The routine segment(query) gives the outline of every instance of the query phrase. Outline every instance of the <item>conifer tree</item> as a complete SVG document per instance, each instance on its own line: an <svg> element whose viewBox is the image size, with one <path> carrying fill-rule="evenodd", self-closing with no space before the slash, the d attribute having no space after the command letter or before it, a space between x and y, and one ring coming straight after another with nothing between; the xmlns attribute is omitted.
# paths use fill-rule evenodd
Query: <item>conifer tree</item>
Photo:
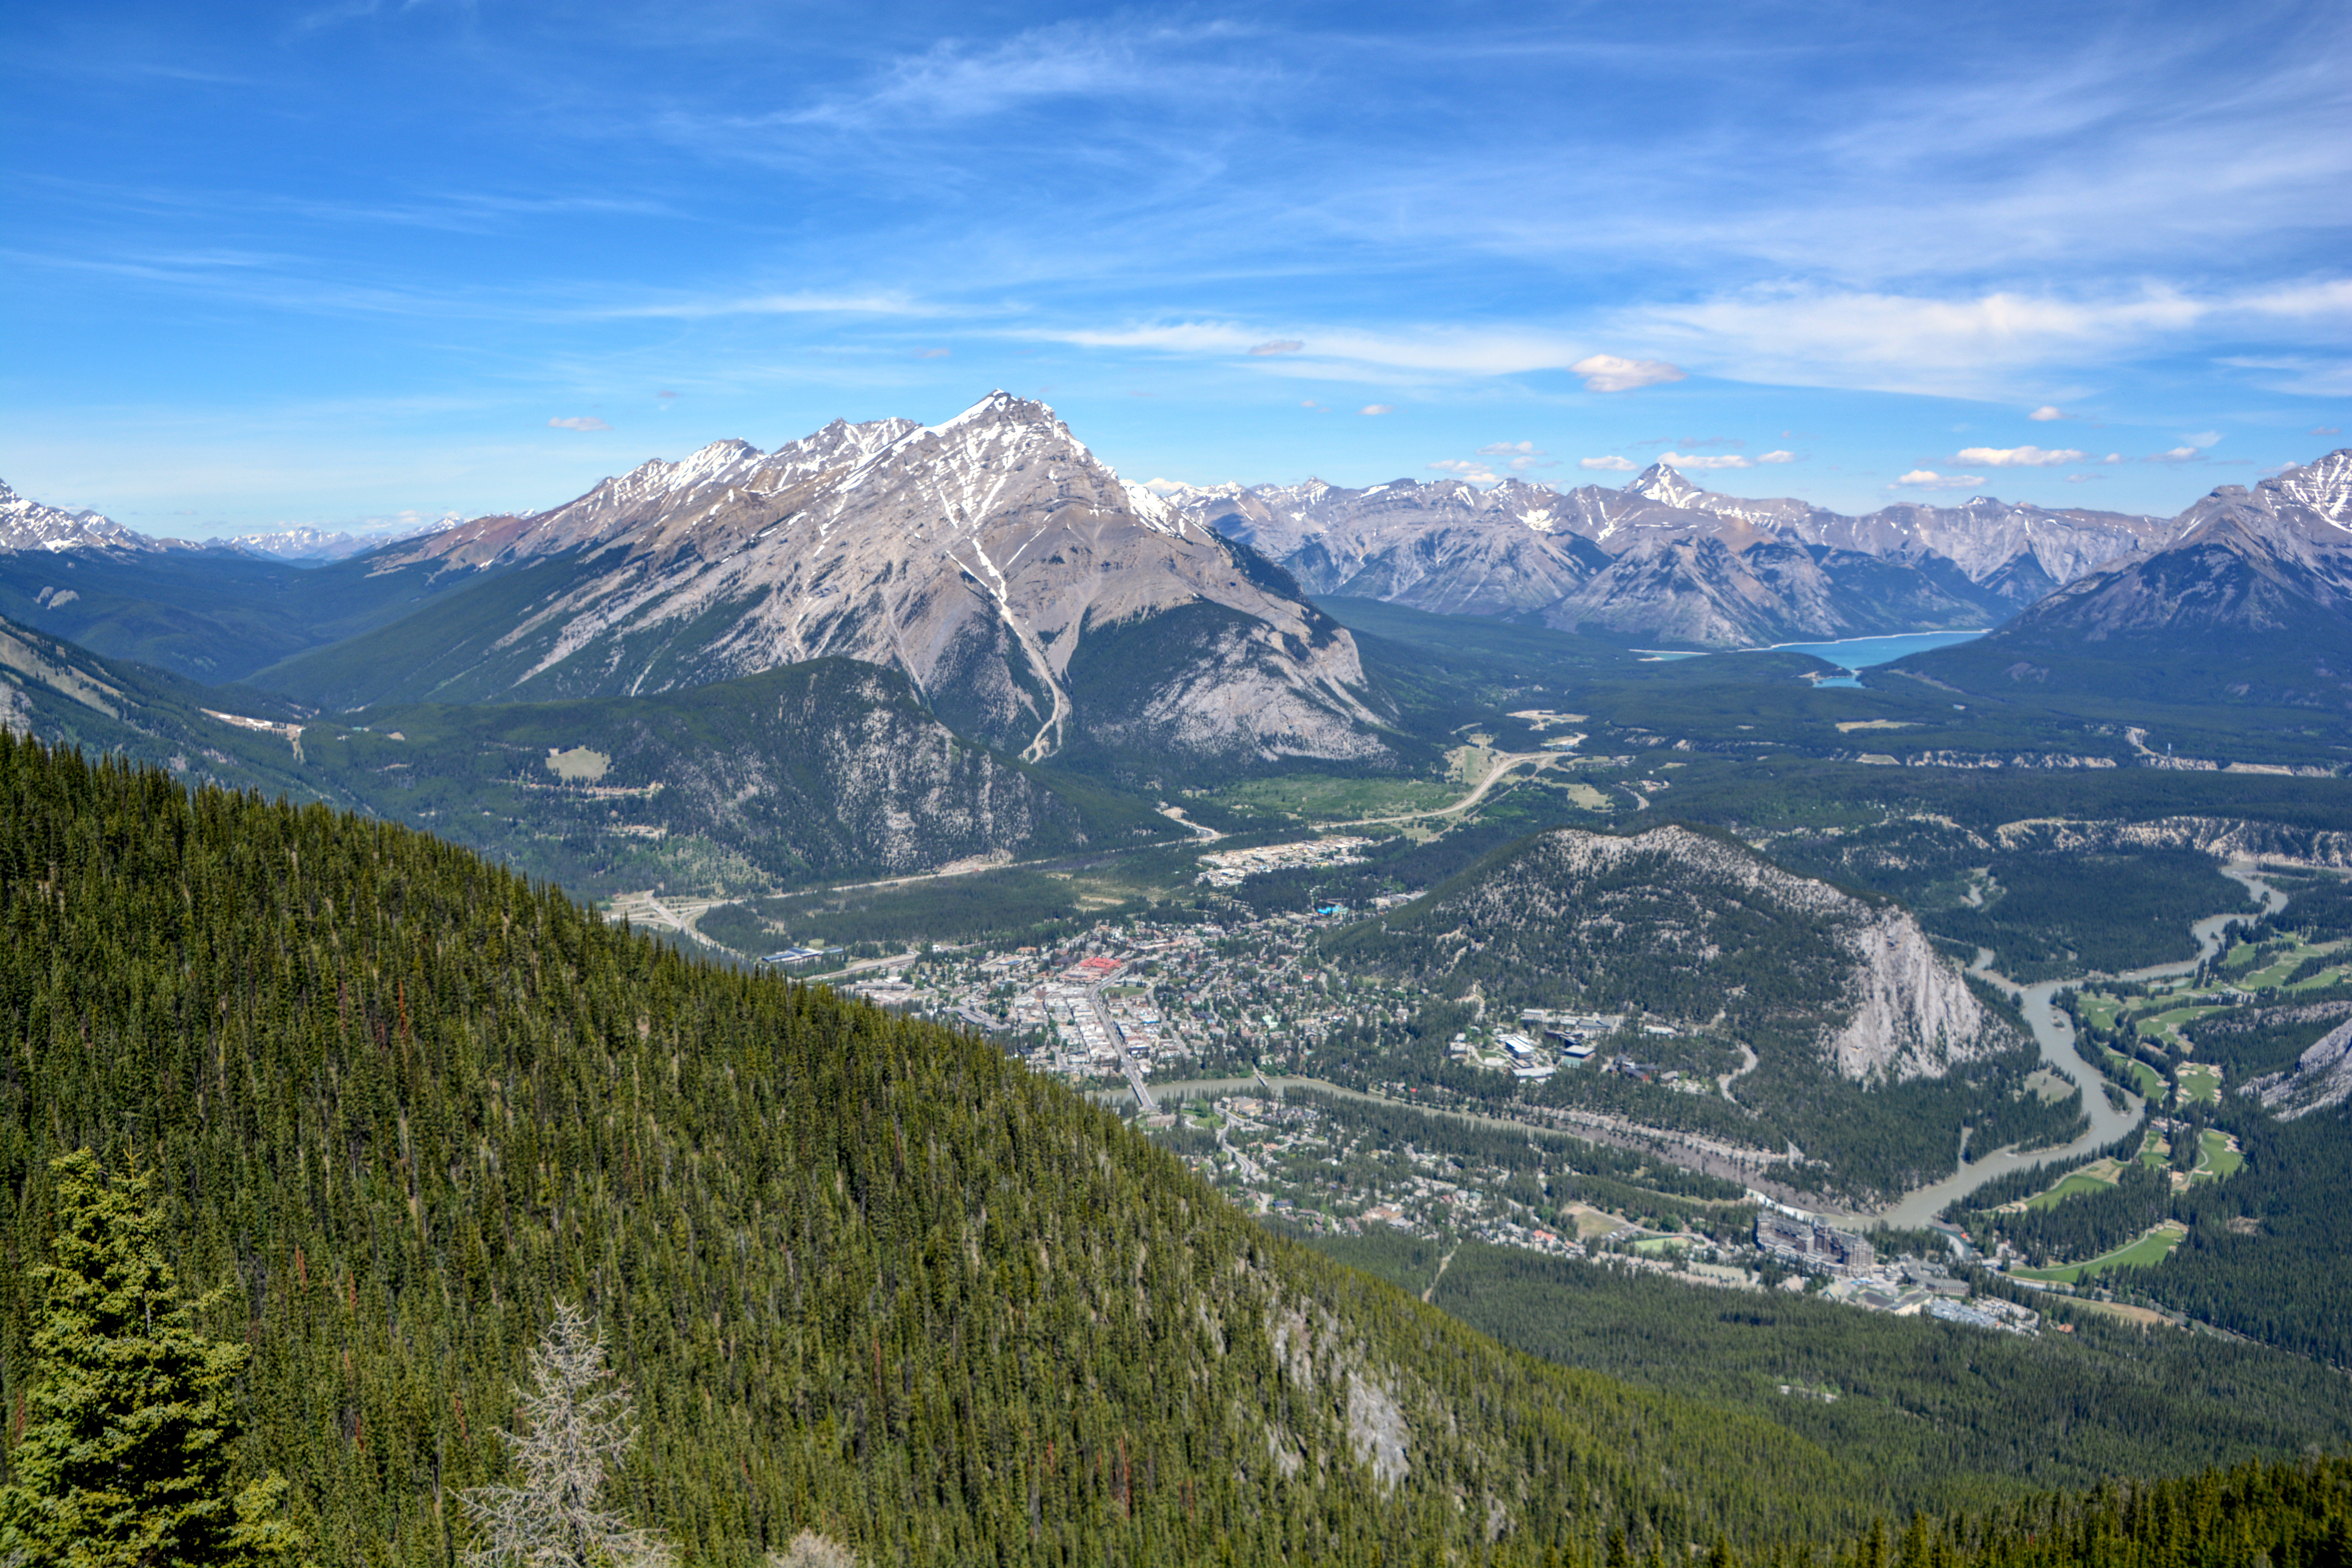
<svg viewBox="0 0 2352 1568"><path fill-rule="evenodd" d="M531 1389L517 1391L523 1431L504 1436L521 1483L473 1489L461 1500L487 1536L487 1545L467 1554L474 1568L667 1568L672 1558L668 1545L652 1532L630 1526L620 1513L604 1505L603 1493L616 1466L636 1439L631 1393L608 1368L603 1337L577 1305L562 1302L530 1357Z"/></svg>
<svg viewBox="0 0 2352 1568"><path fill-rule="evenodd" d="M95 1156L85 1148L50 1163L55 1189L53 1259L29 1271L47 1295L47 1310L31 1339L41 1373L28 1401L26 1428L9 1458L13 1483L0 1489L0 1562L28 1560L74 1568L254 1568L293 1562L298 1541L279 1514L285 1482L275 1475L235 1492L230 1480L231 1450L242 1428L228 1394L248 1355L246 1346L214 1342L197 1331L194 1305L181 1300L157 1240L163 1223L149 1205L146 1177L136 1172L109 1183Z"/></svg>

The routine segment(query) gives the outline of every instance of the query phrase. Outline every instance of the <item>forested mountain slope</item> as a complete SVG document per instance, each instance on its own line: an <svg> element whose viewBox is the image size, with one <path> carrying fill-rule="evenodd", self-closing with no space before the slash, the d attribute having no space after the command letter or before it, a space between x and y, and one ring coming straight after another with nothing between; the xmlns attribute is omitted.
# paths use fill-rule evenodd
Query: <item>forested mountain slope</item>
<svg viewBox="0 0 2352 1568"><path fill-rule="evenodd" d="M442 1563L463 1542L448 1493L492 1474L520 1363L558 1300L580 1299L604 1320L646 1422L629 1497L697 1561L741 1563L813 1523L894 1563L1393 1561L1433 1551L1535 1563L1552 1546L1597 1556L1614 1529L1645 1546L1862 1529L1874 1485L1770 1425L1540 1366L1395 1292L1276 1240L1112 1119L973 1041L786 983L701 968L447 846L393 825L177 786L166 774L82 762L13 738L0 743L0 1233L16 1259L46 1249L47 1159L81 1144L152 1169L191 1286L222 1285L210 1331L252 1343L250 1467L285 1472L325 1563ZM18 1268L0 1277L0 1397L23 1394L28 1289Z"/></svg>
<svg viewBox="0 0 2352 1568"><path fill-rule="evenodd" d="M1043 855L1182 835L1146 802L1085 779L1018 763L955 733L923 708L903 675L854 660L822 660L661 697L490 705L413 705L323 720L272 695L243 688L207 688L0 621L0 730L163 765L180 779L290 795L422 826L529 874L551 876L583 896L662 884L765 889L819 878L917 873L965 857Z"/></svg>
<svg viewBox="0 0 2352 1568"><path fill-rule="evenodd" d="M1899 1191L1955 1169L1962 1126L1974 1126L1980 1148L2060 1132L2079 1117L2078 1100L2045 1104L2018 1091L2039 1058L2019 1031L1983 1005L1905 910L1784 870L1736 841L1670 824L1631 836L1556 828L1500 849L1395 913L1345 930L1324 945L1335 963L1410 982L1482 1014L1515 1021L1524 1007L1585 1009L1654 1019L1664 1035L1715 1042L1725 1060L1704 1076L1736 1068L1752 1052L1746 1072L1718 1095L1675 1096L1698 1131L1775 1154L1791 1141L1803 1151L1816 1184L1861 1197ZM1527 1091L1543 1103L1583 1103L1609 1087L1599 1067L1567 1070ZM1664 1043L1637 1036L1634 1049Z"/></svg>

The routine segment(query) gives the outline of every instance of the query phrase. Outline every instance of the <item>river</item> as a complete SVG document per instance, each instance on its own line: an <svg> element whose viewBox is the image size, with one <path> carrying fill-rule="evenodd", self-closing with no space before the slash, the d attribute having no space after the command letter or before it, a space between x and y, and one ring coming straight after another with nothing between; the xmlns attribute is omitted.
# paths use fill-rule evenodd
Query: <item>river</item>
<svg viewBox="0 0 2352 1568"><path fill-rule="evenodd" d="M2064 1146L2022 1153L2004 1149L1962 1167L1955 1175L1913 1191L1877 1215L1847 1216L1860 1223L1910 1227L1925 1226L1940 1210L1997 1177L2019 1170L2081 1155L2116 1141L2139 1123L2147 1109L2142 1099L2126 1094L2123 1110L2113 1107L2105 1091L2108 1080L2078 1052L2072 1026L2051 1001L2057 992L2098 976L2089 974L2021 986L1989 968L1993 953L1981 949L1969 971L2002 989L2020 1005L2047 1065L2080 1087L2091 1124L2085 1134ZM2115 978L2137 982L2192 973L2200 963L2220 952L2223 928L2251 912L2241 910L2208 916L2189 927L2200 949L2196 958L2133 970ZM2253 861L2240 859L2226 866L2223 872L2261 900L2265 912L2274 912L2285 906L2286 896L2258 879Z"/></svg>
<svg viewBox="0 0 2352 1568"><path fill-rule="evenodd" d="M1980 949L1969 972L2004 990L2019 1005L2046 1064L2079 1087L2090 1124L2085 1133L2066 1145L2022 1153L2006 1148L1967 1164L1951 1176L1912 1191L1875 1214L1824 1214L1856 1226L1923 1226L1946 1207L2001 1174L2087 1153L2118 1139L2141 1122L2146 1108L2142 1099L2126 1094L2121 1110L2111 1104L2105 1090L2109 1081L2078 1053L2071 1024L2051 1001L2058 991L2103 976L2091 973L2021 986L1990 969L1991 951ZM1294 1087L1408 1106L1411 1102L1368 1095L1307 1078L1184 1079L1153 1084L1161 1100L1251 1091L1269 1083L1276 1091ZM2200 963L2220 952L2224 927L2252 913L2242 910L2205 917L2189 927L2200 952L2191 959L2139 968L2111 978L2141 982L2194 972ZM2270 914L2285 908L2286 895L2259 879L2252 860L2233 860L2222 873L2246 887ZM1468 1121L1525 1129L1529 1123L1432 1107L1415 1108ZM1097 1091L1097 1098L1111 1101L1131 1098L1124 1089ZM1586 1136L1574 1128L1556 1130Z"/></svg>

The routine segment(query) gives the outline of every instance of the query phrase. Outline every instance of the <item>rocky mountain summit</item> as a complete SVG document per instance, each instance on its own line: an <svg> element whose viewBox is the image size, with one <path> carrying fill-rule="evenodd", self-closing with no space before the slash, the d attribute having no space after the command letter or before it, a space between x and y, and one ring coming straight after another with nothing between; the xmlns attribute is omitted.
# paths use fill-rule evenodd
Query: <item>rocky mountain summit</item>
<svg viewBox="0 0 2352 1568"><path fill-rule="evenodd" d="M2014 506L1981 496L1951 509L1906 503L1854 518L1791 499L1751 500L1710 492L1661 462L1619 489L1588 485L1563 492L1513 478L1484 489L1468 482L1398 480L1358 490L1311 480L1297 486L1176 488L1167 497L1184 515L1252 545L1289 569L1311 594L1381 599L1437 613L1535 616L1559 629L1720 646L1987 625L2159 533L2158 520L2115 513Z"/></svg>
<svg viewBox="0 0 2352 1568"><path fill-rule="evenodd" d="M1288 575L1109 470L1043 405L998 392L937 426L899 419L832 426L767 454L742 441L718 442L678 462L650 462L548 512L479 520L368 557L368 572L479 573L487 581L387 631L286 668L274 683L343 707L388 698L471 701L646 694L706 684L831 656L900 669L954 728L1033 759L1076 753L1262 761L1286 756L1379 763L1391 756L1382 700L1368 684L1349 633L1304 602Z"/></svg>
<svg viewBox="0 0 2352 1568"><path fill-rule="evenodd" d="M2344 448L2249 487L2222 485L2185 510L2146 546L2116 558L2042 599L1984 639L1902 661L1896 668L1966 690L2081 692L2343 710L2352 702L2352 448Z"/></svg>
<svg viewBox="0 0 2352 1568"><path fill-rule="evenodd" d="M67 510L24 498L5 482L0 482L0 551L147 550L161 547L161 542L152 540L91 510Z"/></svg>
<svg viewBox="0 0 2352 1568"><path fill-rule="evenodd" d="M2343 448L2252 486L2223 485L2188 509L2153 546L2121 556L2038 605L2018 623L2021 634L2063 631L2091 642L2134 635L2232 631L2253 634L2283 630L2319 619L2352 635L2352 448Z"/></svg>

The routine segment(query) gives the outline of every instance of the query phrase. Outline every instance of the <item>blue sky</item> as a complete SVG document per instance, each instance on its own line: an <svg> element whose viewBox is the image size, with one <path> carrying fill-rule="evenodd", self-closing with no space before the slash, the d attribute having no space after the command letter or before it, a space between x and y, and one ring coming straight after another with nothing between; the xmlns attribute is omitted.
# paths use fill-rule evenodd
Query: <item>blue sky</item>
<svg viewBox="0 0 2352 1568"><path fill-rule="evenodd" d="M2352 10L2338 3L2184 5L1003 6L372 3L194 7L17 0L0 37L0 476L28 495L178 534L546 507L639 461L736 435L769 447L836 416L942 418L997 385L1045 397L1127 478L1351 482L1456 473L1612 484L1664 453L1733 493L1800 495L1846 510L1970 494L2170 514L2208 489L2344 446L2352 395Z"/></svg>

